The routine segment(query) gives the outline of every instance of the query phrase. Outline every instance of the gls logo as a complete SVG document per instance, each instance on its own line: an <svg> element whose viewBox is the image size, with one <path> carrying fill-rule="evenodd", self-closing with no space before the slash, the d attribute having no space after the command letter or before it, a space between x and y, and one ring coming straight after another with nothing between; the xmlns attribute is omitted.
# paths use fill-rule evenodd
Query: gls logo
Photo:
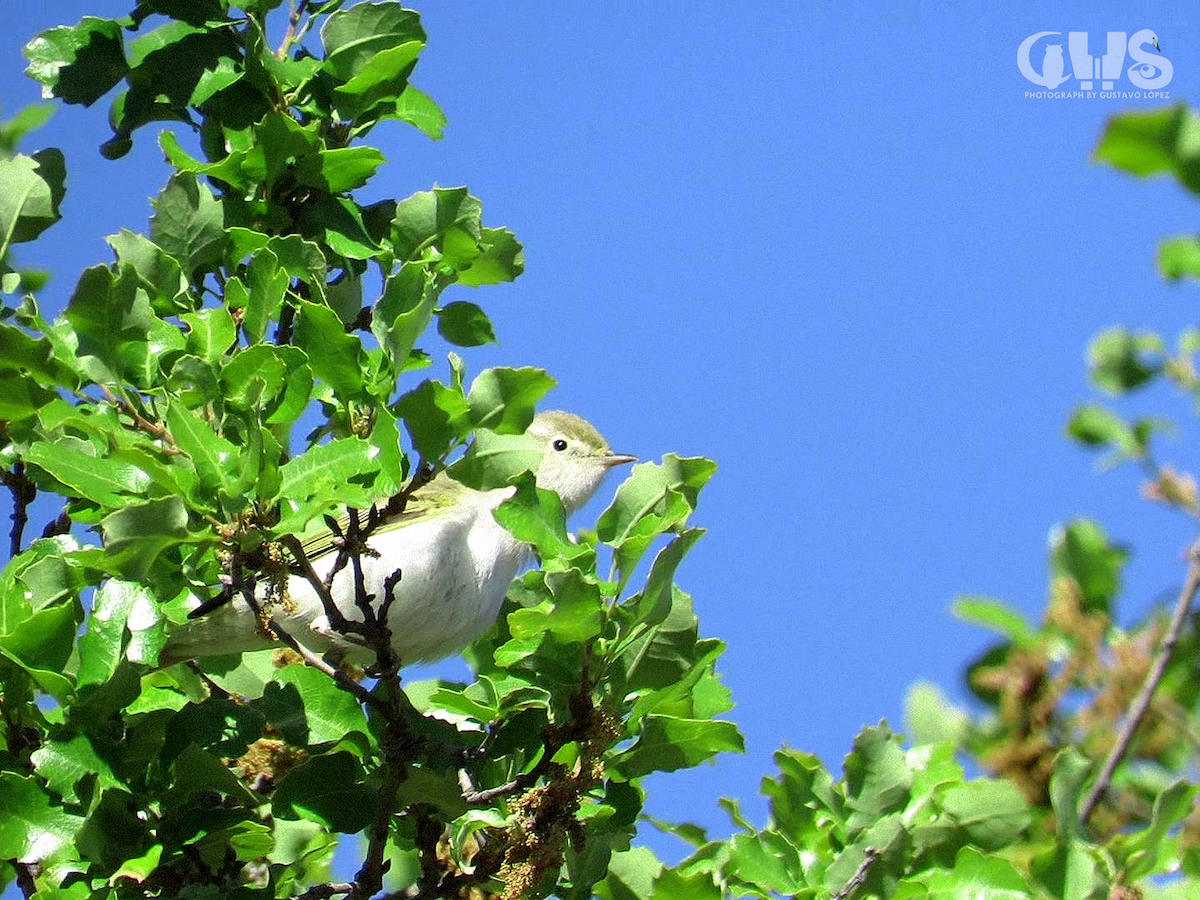
<svg viewBox="0 0 1200 900"><path fill-rule="evenodd" d="M1045 45L1040 74L1035 70L1030 59L1033 46L1040 38L1062 34L1058 32L1039 32L1028 37L1019 45L1016 63L1022 75L1035 84L1053 90L1072 77L1079 79L1081 91L1094 90L1094 80L1102 80L1102 90L1113 90L1115 81L1121 78L1127 52L1134 62L1126 74L1134 85L1142 89L1153 90L1165 87L1174 76L1171 61L1159 53L1157 38L1148 28L1134 33L1127 43L1125 32L1107 32L1107 53L1098 59L1089 53L1088 32L1069 32L1068 43L1072 74L1064 74L1065 67L1061 43Z"/></svg>

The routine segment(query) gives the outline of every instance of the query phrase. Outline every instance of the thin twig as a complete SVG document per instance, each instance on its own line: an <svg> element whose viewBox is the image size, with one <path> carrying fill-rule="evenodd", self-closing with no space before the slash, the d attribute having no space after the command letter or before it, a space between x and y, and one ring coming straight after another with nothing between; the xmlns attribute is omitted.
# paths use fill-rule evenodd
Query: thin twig
<svg viewBox="0 0 1200 900"><path fill-rule="evenodd" d="M65 508L56 518L46 525L41 536L43 538L48 538L67 533L71 529L72 521Z"/></svg>
<svg viewBox="0 0 1200 900"><path fill-rule="evenodd" d="M854 891L865 883L871 868L881 855L879 851L871 847L867 847L864 851L864 858L850 878L837 893L832 896L831 900L846 900Z"/></svg>
<svg viewBox="0 0 1200 900"><path fill-rule="evenodd" d="M294 535L285 535L280 540L291 553L301 573L318 595L331 628L339 632L361 634L361 623L352 622L345 617L332 596L332 575L336 573L339 567L336 563L328 580L322 580L315 570L299 538ZM340 550L338 560L342 560Z"/></svg>
<svg viewBox="0 0 1200 900"><path fill-rule="evenodd" d="M296 900L328 900L332 897L347 894L354 890L354 885L350 883L325 883L312 886L296 897Z"/></svg>
<svg viewBox="0 0 1200 900"><path fill-rule="evenodd" d="M280 345L290 344L293 335L296 307L284 297L274 339L275 344Z"/></svg>
<svg viewBox="0 0 1200 900"><path fill-rule="evenodd" d="M16 881L23 897L28 900L37 892L37 888L34 876L34 864L28 863L18 862L15 867L16 871Z"/></svg>
<svg viewBox="0 0 1200 900"><path fill-rule="evenodd" d="M145 418L129 399L121 395L114 394L106 385L99 385L101 391L109 401L115 405L132 420L136 427L157 440L165 443L159 449L168 454L177 454L181 453L169 431L164 425L154 423Z"/></svg>
<svg viewBox="0 0 1200 900"><path fill-rule="evenodd" d="M1167 629L1152 664L1138 693L1134 699L1116 740L1079 812L1081 822L1086 824L1108 788L1117 767L1128 751L1137 730L1149 709L1154 694L1164 675L1182 631L1195 596L1200 587L1200 540L1188 550L1189 567Z"/></svg>
<svg viewBox="0 0 1200 900"><path fill-rule="evenodd" d="M10 532L10 559L20 553L24 530L28 521L28 506L35 499L37 491L35 486L26 474L23 463L17 461L11 471L6 471L0 476L12 495L13 501L13 510L11 515L12 525Z"/></svg>
<svg viewBox="0 0 1200 900"><path fill-rule="evenodd" d="M369 704L377 702L370 691L354 680L344 671L328 663L298 641L285 629L274 620L273 618L264 623L275 637L299 655L310 666L322 672L335 681L338 687L352 694L360 703ZM253 588L242 579L239 565L235 562L234 582L244 599L261 623L263 619L261 607L254 595Z"/></svg>
<svg viewBox="0 0 1200 900"><path fill-rule="evenodd" d="M546 737L543 755L533 769L518 775L501 785L465 794L463 798L468 805L475 806L487 805L496 798L521 791L533 786L552 764L553 758L567 742L563 735L551 734Z"/></svg>
<svg viewBox="0 0 1200 900"><path fill-rule="evenodd" d="M345 330L349 333L358 330L367 332L371 331L373 320L373 305L367 305L362 307L354 320L345 326Z"/></svg>
<svg viewBox="0 0 1200 900"><path fill-rule="evenodd" d="M307 10L310 0L300 0L299 4L291 8L287 29L277 55L279 59L285 58L291 47L301 39L304 33L297 35L297 28L299 21Z"/></svg>

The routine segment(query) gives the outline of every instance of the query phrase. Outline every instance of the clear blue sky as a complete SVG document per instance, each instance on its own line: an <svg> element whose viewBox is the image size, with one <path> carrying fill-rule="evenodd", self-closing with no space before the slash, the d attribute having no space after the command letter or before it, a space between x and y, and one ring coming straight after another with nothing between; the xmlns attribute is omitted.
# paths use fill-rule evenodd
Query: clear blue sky
<svg viewBox="0 0 1200 900"><path fill-rule="evenodd" d="M962 700L962 666L989 641L986 634L951 619L946 607L958 592L994 594L1037 616L1044 605L1046 535L1054 523L1078 514L1096 516L1115 537L1135 545L1121 615L1130 618L1179 582L1188 524L1139 500L1133 469L1098 475L1090 458L1061 437L1071 407L1089 396L1082 353L1090 336L1113 323L1175 332L1194 321L1196 289L1161 284L1152 261L1159 237L1195 230L1200 204L1167 179L1141 183L1089 161L1104 118L1139 101L1029 99L1015 61L1017 44L1036 31L1089 31L1098 49L1106 31L1153 29L1174 66L1171 100L1200 97L1200 45L1195 24L1152 4L920 5L908 11L852 3L821 11L794 4L479 4L434 2L421 9L431 41L413 80L439 100L451 123L441 143L395 123L371 135L391 160L377 189L400 198L432 184L466 184L483 199L487 221L510 226L526 244L527 273L512 286L451 295L485 305L502 344L467 356L473 372L488 364L544 365L560 382L550 401L593 419L618 450L653 459L668 451L711 456L721 464L696 520L711 529L679 573L695 599L704 632L729 642L722 667L749 752L651 784L651 813L726 828L714 799L735 794L761 819L756 786L780 743L816 752L836 766L859 727L885 717L900 728L904 693L915 679L931 679ZM101 239L122 227L141 229L166 170L148 129L125 160L104 162L95 149L108 135L102 103L90 110L63 107L37 139L68 153L66 219L19 259L55 270L47 298L62 304L82 267L111 258ZM37 30L87 14L119 16L130 0L7 0L0 40L0 116L37 98L36 86L21 75L20 47ZM1186 406L1153 392L1138 407L1185 413ZM1187 467L1185 444L1173 443L1162 456Z"/></svg>

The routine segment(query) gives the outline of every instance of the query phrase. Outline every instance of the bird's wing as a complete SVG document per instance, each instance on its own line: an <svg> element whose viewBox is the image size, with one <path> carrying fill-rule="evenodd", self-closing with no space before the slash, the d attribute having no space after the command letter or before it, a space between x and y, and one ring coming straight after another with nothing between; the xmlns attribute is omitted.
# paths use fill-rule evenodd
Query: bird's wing
<svg viewBox="0 0 1200 900"><path fill-rule="evenodd" d="M411 494L401 513L387 515L371 533L378 534L396 530L417 522L428 521L448 513L466 497L471 490L444 473L440 473L434 479ZM337 535L319 520L313 524L301 537L301 543L307 557L312 561L338 549ZM350 514L344 510L335 518L342 535L349 529ZM382 512L388 503L386 499L375 504ZM360 525L366 525L366 515L360 511Z"/></svg>

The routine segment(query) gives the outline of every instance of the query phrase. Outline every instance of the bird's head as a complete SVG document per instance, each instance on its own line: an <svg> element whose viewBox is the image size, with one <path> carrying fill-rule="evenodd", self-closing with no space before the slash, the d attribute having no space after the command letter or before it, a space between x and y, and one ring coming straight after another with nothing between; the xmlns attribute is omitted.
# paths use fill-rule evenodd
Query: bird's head
<svg viewBox="0 0 1200 900"><path fill-rule="evenodd" d="M536 480L539 487L557 492L568 514L584 506L597 489L607 472L615 466L635 461L637 457L614 453L607 442L594 426L579 416L561 411L546 411L536 415L525 434L541 444L542 458L536 473Z"/></svg>

